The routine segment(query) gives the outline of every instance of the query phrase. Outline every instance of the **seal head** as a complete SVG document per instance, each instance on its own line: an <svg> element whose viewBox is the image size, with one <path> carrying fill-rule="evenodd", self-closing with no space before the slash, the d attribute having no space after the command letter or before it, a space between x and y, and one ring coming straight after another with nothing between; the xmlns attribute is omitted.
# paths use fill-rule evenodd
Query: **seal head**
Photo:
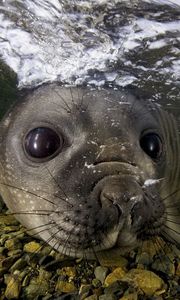
<svg viewBox="0 0 180 300"><path fill-rule="evenodd" d="M135 247L143 240L148 239L155 235L160 235L179 245L180 240L178 220L179 216L179 200L177 191L180 175L178 153L180 153L178 131L173 117L150 102L139 100L125 92L114 90L92 90L85 88L63 88L55 84L49 84L33 90L8 113L1 123L0 132L0 173L1 179L0 190L4 200L10 210L15 214L16 218L34 234L46 241L58 251L71 256L77 256L94 257L97 252L115 247L125 251Z"/></svg>

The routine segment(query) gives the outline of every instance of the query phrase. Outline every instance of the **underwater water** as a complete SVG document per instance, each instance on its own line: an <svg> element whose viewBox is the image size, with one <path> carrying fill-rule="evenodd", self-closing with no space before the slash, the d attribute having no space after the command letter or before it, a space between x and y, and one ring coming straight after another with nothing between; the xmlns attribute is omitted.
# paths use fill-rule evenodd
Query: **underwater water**
<svg viewBox="0 0 180 300"><path fill-rule="evenodd" d="M86 84L101 86L105 84L124 87L131 86L135 87L139 93L169 106L176 111L179 106L180 86L180 0L136 0L132 1L126 0L119 1L115 0L111 1L101 0L82 1L78 0L74 1L42 0L0 0L0 54L5 61L18 75L19 87L33 86L44 82L57 80L62 83L75 85Z"/></svg>

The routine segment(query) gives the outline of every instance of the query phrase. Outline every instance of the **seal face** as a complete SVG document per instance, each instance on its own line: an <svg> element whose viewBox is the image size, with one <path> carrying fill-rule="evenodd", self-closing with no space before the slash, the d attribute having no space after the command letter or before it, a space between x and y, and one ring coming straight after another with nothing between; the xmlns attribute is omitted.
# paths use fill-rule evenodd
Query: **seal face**
<svg viewBox="0 0 180 300"><path fill-rule="evenodd" d="M179 198L177 190L179 185L180 171L178 157L180 149L178 131L173 117L151 103L135 99L132 95L116 90L96 90L73 88L62 88L55 84L50 84L34 90L23 100L18 102L14 108L5 116L0 126L0 174L1 178L0 191L7 205L21 223L60 252L77 257L83 256L92 257L99 251L116 247L123 251L135 247L138 243L155 235L160 235L179 246Z"/></svg>

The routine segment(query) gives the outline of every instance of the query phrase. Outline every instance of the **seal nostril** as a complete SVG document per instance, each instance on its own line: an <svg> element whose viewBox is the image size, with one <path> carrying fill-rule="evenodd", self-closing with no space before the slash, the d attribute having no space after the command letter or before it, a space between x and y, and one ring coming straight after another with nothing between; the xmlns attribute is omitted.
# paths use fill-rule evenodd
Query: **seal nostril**
<svg viewBox="0 0 180 300"><path fill-rule="evenodd" d="M110 193L103 191L102 191L100 195L100 199L101 207L104 208L108 209L112 207L113 206L115 206L117 208L119 217L121 216L123 212L121 207L119 203L118 204L117 194L116 197L115 197L114 193Z"/></svg>
<svg viewBox="0 0 180 300"><path fill-rule="evenodd" d="M118 211L118 216L121 217L123 213L123 211L121 207L118 203L114 203Z"/></svg>
<svg viewBox="0 0 180 300"><path fill-rule="evenodd" d="M137 202L139 203L135 203L131 210L131 216L132 224L133 224L138 227L141 225L143 224L141 224L142 222L142 216L146 216L145 215L144 207L142 202Z"/></svg>

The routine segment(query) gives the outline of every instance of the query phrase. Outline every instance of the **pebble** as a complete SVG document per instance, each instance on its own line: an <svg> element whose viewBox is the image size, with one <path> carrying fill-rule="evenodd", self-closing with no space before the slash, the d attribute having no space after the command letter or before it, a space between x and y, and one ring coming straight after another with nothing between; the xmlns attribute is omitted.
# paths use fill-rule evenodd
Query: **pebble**
<svg viewBox="0 0 180 300"><path fill-rule="evenodd" d="M6 279L7 287L6 285L5 296L8 299L19 299L19 297L21 289L21 284L19 278L18 280L18 276L13 275L9 275Z"/></svg>
<svg viewBox="0 0 180 300"><path fill-rule="evenodd" d="M77 289L74 284L73 282L67 282L62 280L58 280L56 284L55 290L59 292L68 293L76 292L77 290Z"/></svg>
<svg viewBox="0 0 180 300"><path fill-rule="evenodd" d="M53 250L48 246L41 247L41 241L35 240L25 234L25 229L20 225L18 230L16 229L17 221L14 221L12 215L4 218L0 218L0 221L4 220L8 225L0 223L0 229L2 233L0 236L0 284L2 287L0 290L0 300L21 299L32 300L43 299L41 300L56 299L66 299L65 296L74 298L68 294L78 292L81 300L97 299L100 300L138 300L151 299L155 300L170 299L179 299L180 290L178 282L180 274L180 264L177 256L177 264L173 263L175 250L171 253L169 250L170 260L164 253L164 248L160 256L156 252L153 244L149 242L145 242L139 251L135 250L124 257L117 251L107 251L106 254L98 254L102 264L86 261L86 263L81 259L74 260L60 254ZM162 271L162 259L166 267L163 278L167 279L169 289L166 292L166 286L161 278L152 272L145 270L148 267L153 267L154 272ZM47 256L49 263L49 257L53 257L56 268L46 268L46 263L41 265L40 262L43 256ZM12 232L6 228L9 233L3 233L3 227L9 226L17 232ZM37 251L39 255L34 255ZM132 269L136 265L137 269ZM160 250L163 249L161 244ZM78 299L76 295L74 299ZM55 259L58 258L59 262Z"/></svg>
<svg viewBox="0 0 180 300"><path fill-rule="evenodd" d="M179 261L177 267L176 272L176 274L179 278L180 276L180 263Z"/></svg>
<svg viewBox="0 0 180 300"><path fill-rule="evenodd" d="M81 285L79 291L80 299L83 300L87 297L89 296L92 291L92 285L90 284L86 284L88 285Z"/></svg>
<svg viewBox="0 0 180 300"><path fill-rule="evenodd" d="M164 281L158 276L154 273L150 271L146 270L136 269L132 269L121 279L124 281L126 281L132 284L133 283L147 295L151 296L154 295L158 295L163 294L166 290Z"/></svg>
<svg viewBox="0 0 180 300"><path fill-rule="evenodd" d="M118 299L122 296L123 296L124 293L128 288L129 287L127 282L119 281L117 281L113 283L109 286L104 289L104 294L109 295L107 296L114 295L115 295L119 297Z"/></svg>
<svg viewBox="0 0 180 300"><path fill-rule="evenodd" d="M31 241L33 242L30 242L24 245L23 251L25 252L34 253L40 251L42 247L41 244L35 241Z"/></svg>
<svg viewBox="0 0 180 300"><path fill-rule="evenodd" d="M157 257L154 261L152 265L152 268L157 271L160 271L169 275L174 275L175 273L175 266L174 264L172 255L161 255L161 257Z"/></svg>
<svg viewBox="0 0 180 300"><path fill-rule="evenodd" d="M0 269L3 268L7 269L8 270L14 263L18 258L19 260L19 255L14 256L5 258L0 261Z"/></svg>
<svg viewBox="0 0 180 300"><path fill-rule="evenodd" d="M117 268L111 273L107 276L104 282L104 286L107 287L113 283L124 278L124 277L126 273L124 269L120 267Z"/></svg>
<svg viewBox="0 0 180 300"><path fill-rule="evenodd" d="M65 268L58 269L57 272L58 275L66 276L72 279L76 277L76 271L75 267L63 267Z"/></svg>
<svg viewBox="0 0 180 300"><path fill-rule="evenodd" d="M107 295L103 294L105 295L101 295L99 298L99 300L117 300L116 296L112 294Z"/></svg>
<svg viewBox="0 0 180 300"><path fill-rule="evenodd" d="M98 299L97 295L92 295L88 297L83 300L98 300Z"/></svg>
<svg viewBox="0 0 180 300"><path fill-rule="evenodd" d="M13 239L6 240L5 243L5 247L9 250L14 250L21 249L22 247L22 243L16 238L11 238Z"/></svg>
<svg viewBox="0 0 180 300"><path fill-rule="evenodd" d="M138 300L138 294L136 293L130 293L128 294L127 294L120 298L119 300Z"/></svg>
<svg viewBox="0 0 180 300"><path fill-rule="evenodd" d="M0 215L0 225L3 225L4 228L4 225L8 225L9 226L13 225L17 225L19 224L17 220L15 219L13 215Z"/></svg>
<svg viewBox="0 0 180 300"><path fill-rule="evenodd" d="M26 298L24 299L30 299L34 300L36 296L45 296L49 290L50 288L50 284L49 280L51 276L51 274L50 274L44 270L43 269L39 269L39 273L38 276L34 277L31 279L29 284L25 289Z"/></svg>
<svg viewBox="0 0 180 300"><path fill-rule="evenodd" d="M20 270L26 267L27 263L22 257L20 258L11 266L10 271L13 272L16 270Z"/></svg>
<svg viewBox="0 0 180 300"><path fill-rule="evenodd" d="M149 266L152 262L153 261L153 257L151 256L146 252L141 252L141 253L137 255L136 260L136 261L139 266L141 265L145 266Z"/></svg>
<svg viewBox="0 0 180 300"><path fill-rule="evenodd" d="M99 266L95 268L94 274L96 278L96 279L100 280L101 283L104 284L105 279L109 271L109 269L107 267Z"/></svg>
<svg viewBox="0 0 180 300"><path fill-rule="evenodd" d="M98 259L101 266L108 267L122 267L122 268L127 266L128 264L128 260L122 256L120 254L120 250L118 249L110 249L112 250L104 251L103 251L97 254Z"/></svg>
<svg viewBox="0 0 180 300"><path fill-rule="evenodd" d="M101 284L100 280L99 280L95 278L92 280L92 283L93 287L98 288L102 285Z"/></svg>

